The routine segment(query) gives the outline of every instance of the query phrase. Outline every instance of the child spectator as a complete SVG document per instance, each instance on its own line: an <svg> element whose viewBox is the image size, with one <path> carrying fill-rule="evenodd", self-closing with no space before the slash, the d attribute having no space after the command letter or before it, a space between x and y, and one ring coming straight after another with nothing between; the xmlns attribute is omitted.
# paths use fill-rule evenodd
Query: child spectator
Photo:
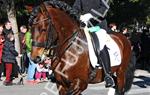
<svg viewBox="0 0 150 95"><path fill-rule="evenodd" d="M2 81L1 76L3 70L2 61L1 62L2 56L3 44L4 40L3 31L3 24L0 24L0 81Z"/></svg>
<svg viewBox="0 0 150 95"><path fill-rule="evenodd" d="M17 55L19 57L21 57L21 54L17 54L19 53L15 50L14 39L14 35L11 33L10 33L6 36L7 38L7 40L5 40L3 49L2 58L3 63L4 62L6 69L6 78L4 82L4 85L8 86L6 85L12 85L12 81L11 77L12 71L12 65L15 64Z"/></svg>
<svg viewBox="0 0 150 95"><path fill-rule="evenodd" d="M48 72L48 68L46 68L46 64L43 62L44 63L40 63L37 65L35 77L36 77L36 81L38 84L41 80L42 77L44 82L45 80L46 82L46 72Z"/></svg>
<svg viewBox="0 0 150 95"><path fill-rule="evenodd" d="M49 69L47 74L47 78L51 80L51 82L56 82L56 80L54 76L54 74L51 69L51 60L48 56L47 58L45 58L44 62Z"/></svg>

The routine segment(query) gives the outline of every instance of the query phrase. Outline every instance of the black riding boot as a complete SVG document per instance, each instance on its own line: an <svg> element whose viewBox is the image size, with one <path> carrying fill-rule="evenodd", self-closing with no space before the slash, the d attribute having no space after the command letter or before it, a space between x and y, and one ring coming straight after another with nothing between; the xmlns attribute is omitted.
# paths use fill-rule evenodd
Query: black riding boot
<svg viewBox="0 0 150 95"><path fill-rule="evenodd" d="M105 78L104 79L106 83L105 87L106 86L107 87L111 87L115 86L114 80L113 80L111 72L110 62L110 58L108 52L108 48L107 50L106 44L103 49L100 51L100 54L99 59L102 60L98 62L101 62L101 64L103 68L105 74ZM100 59L100 58L101 58L102 59Z"/></svg>

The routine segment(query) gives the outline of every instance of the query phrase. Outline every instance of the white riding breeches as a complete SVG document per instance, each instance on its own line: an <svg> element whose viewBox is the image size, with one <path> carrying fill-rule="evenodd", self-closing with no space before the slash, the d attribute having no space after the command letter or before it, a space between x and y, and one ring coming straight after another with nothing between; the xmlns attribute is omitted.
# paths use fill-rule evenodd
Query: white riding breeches
<svg viewBox="0 0 150 95"><path fill-rule="evenodd" d="M99 31L95 32L99 40L100 50L102 50L106 44L111 38L104 29L100 29Z"/></svg>

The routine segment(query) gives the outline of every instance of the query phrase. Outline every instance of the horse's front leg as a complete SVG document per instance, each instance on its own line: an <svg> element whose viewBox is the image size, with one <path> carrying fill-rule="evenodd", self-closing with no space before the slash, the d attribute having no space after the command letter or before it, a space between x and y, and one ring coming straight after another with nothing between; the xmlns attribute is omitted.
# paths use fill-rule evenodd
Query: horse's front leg
<svg viewBox="0 0 150 95"><path fill-rule="evenodd" d="M85 82L83 85L81 82L81 81L75 79L70 85L69 87L65 87L59 84L57 84L57 90L58 88L59 95L81 95L81 94L83 90L83 89L87 88L87 83L85 86Z"/></svg>
<svg viewBox="0 0 150 95"><path fill-rule="evenodd" d="M67 91L65 87L59 84L57 84L57 87L59 95L67 95Z"/></svg>
<svg viewBox="0 0 150 95"><path fill-rule="evenodd" d="M84 82L86 81L81 81L81 80L77 78L78 79L74 79L70 85L69 89L68 90L66 95L81 95L82 91L87 88L88 83Z"/></svg>

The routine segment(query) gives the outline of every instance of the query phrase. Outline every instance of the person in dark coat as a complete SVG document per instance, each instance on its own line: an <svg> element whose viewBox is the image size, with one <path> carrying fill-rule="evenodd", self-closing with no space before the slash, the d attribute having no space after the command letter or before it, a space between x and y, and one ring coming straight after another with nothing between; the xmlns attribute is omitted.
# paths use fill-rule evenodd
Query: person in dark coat
<svg viewBox="0 0 150 95"><path fill-rule="evenodd" d="M88 20L87 21L91 20L89 21L94 25L99 25L99 26L107 31L108 31L107 21L106 20L104 16L106 11L109 9L103 2L102 0L75 0L73 7L75 9L82 15L86 15L83 17ZM91 14L91 18L90 15L88 18L88 14ZM93 17L95 18L99 18L96 20L97 19L93 19Z"/></svg>
<svg viewBox="0 0 150 95"><path fill-rule="evenodd" d="M5 40L9 40L7 37L7 35L11 33L12 34L14 34L12 29L12 25L10 21L8 19L5 23L5 26L3 34L5 39ZM15 65L14 63L13 66L12 73L11 77L16 78L18 77L18 71L19 73L18 67L17 60Z"/></svg>
<svg viewBox="0 0 150 95"><path fill-rule="evenodd" d="M21 51L20 49L21 53L22 54L23 54L22 58L21 59L21 72L24 73L26 71L27 74L27 69L29 65L29 58L27 57L26 46L25 39L25 35L28 29L27 26L23 25L21 26L20 27L20 31L19 35L20 39L20 43Z"/></svg>
<svg viewBox="0 0 150 95"><path fill-rule="evenodd" d="M101 64L102 64L103 69L105 73L105 75L104 79L106 83L105 87L111 87L115 86L114 80L113 79L111 75L110 59L107 46L106 45L106 44L103 44L103 47L99 41L100 39L98 38L100 38L98 34L103 33L100 35L108 35L106 31L108 31L107 20L106 22L105 15L109 8L106 4L104 4L103 0L76 0L73 6L74 9L78 11L78 13L82 14L81 15L80 18L81 22L85 23L86 27L89 28L90 33L93 38L94 41L97 47L96 48L100 50L97 51L98 55L97 53L98 63ZM90 29L92 26L94 29L93 25L94 26L98 26L99 29L97 31L97 27L96 27L95 28L95 29L94 32L91 32ZM105 43L106 39L106 36L105 38L103 37L104 38L103 43ZM101 63L100 59L101 57L102 61ZM100 31L101 30L103 31ZM96 43L97 42L99 43Z"/></svg>
<svg viewBox="0 0 150 95"><path fill-rule="evenodd" d="M16 58L17 56L21 57L21 54L17 54L19 53L15 50L14 39L14 35L11 33L10 32L7 36L7 40L5 40L3 49L2 58L3 63L4 62L6 69L6 78L4 82L4 85L8 86L6 85L12 85L12 78L11 80L12 68L13 64L17 63L16 62Z"/></svg>

